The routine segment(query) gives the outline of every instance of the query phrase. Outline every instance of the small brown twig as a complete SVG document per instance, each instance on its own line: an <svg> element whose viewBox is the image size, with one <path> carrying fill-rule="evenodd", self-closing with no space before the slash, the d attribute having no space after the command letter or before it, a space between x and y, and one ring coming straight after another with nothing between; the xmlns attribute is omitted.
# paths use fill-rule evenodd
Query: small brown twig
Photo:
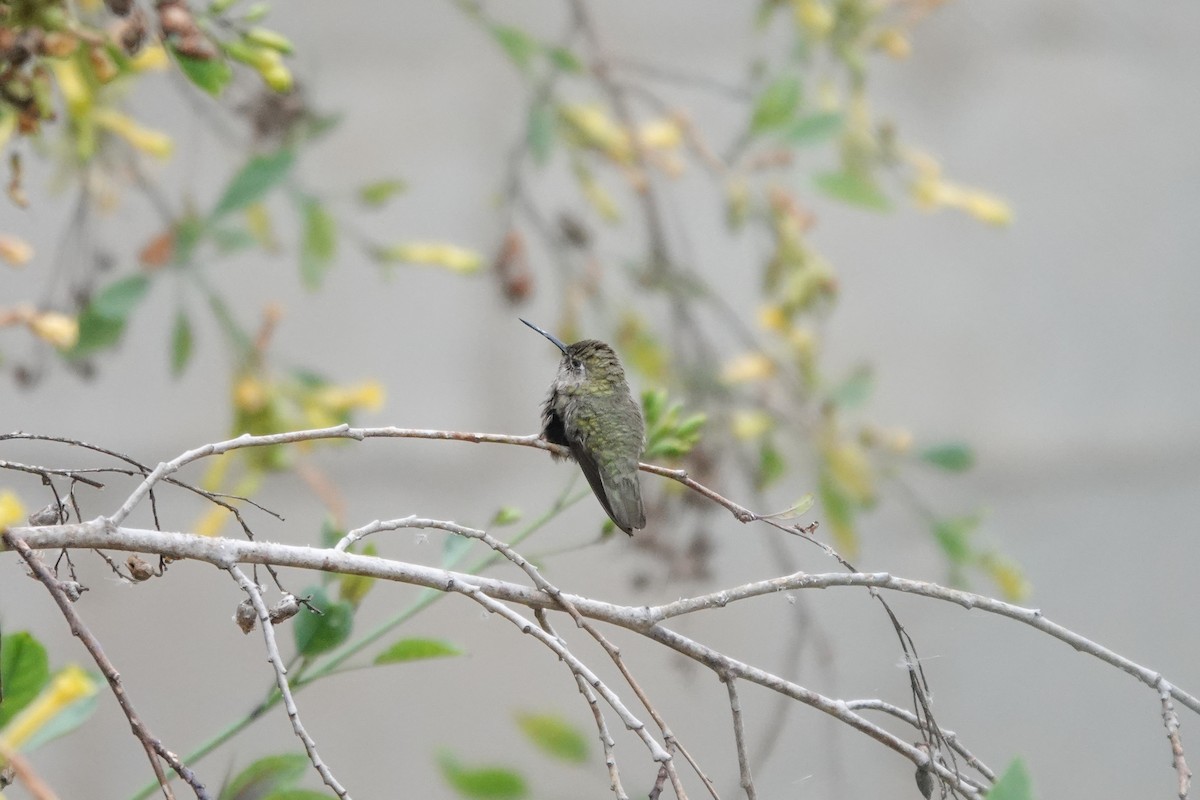
<svg viewBox="0 0 1200 800"><path fill-rule="evenodd" d="M1189 793L1192 773L1186 763L1182 742L1179 732L1180 725L1179 720L1175 712L1170 693L1165 687L1159 690L1162 706L1162 715L1172 753L1172 764L1176 771L1178 780L1177 789L1179 800L1186 800Z"/></svg>
<svg viewBox="0 0 1200 800"><path fill-rule="evenodd" d="M210 795L195 774L170 751L151 733L135 710L124 688L120 674L105 654L99 642L87 627L59 583L33 550L20 538L10 532L5 532L3 538L6 544L20 554L34 574L50 593L70 627L72 634L79 639L103 674L127 719L135 736L142 742L153 770L165 797L170 800L174 798L159 758L164 760L191 786L198 800L210 800Z"/></svg>

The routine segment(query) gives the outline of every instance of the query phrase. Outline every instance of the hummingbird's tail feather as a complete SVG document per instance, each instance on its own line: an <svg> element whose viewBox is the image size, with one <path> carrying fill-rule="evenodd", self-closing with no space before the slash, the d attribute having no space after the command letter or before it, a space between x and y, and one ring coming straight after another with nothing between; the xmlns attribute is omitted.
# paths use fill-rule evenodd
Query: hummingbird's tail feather
<svg viewBox="0 0 1200 800"><path fill-rule="evenodd" d="M609 486L596 461L585 448L572 441L570 445L571 452L586 477L591 488L607 514L618 527L629 535L633 536L633 529L645 528L645 518L636 474L632 476L632 483L625 481L616 481L620 485Z"/></svg>

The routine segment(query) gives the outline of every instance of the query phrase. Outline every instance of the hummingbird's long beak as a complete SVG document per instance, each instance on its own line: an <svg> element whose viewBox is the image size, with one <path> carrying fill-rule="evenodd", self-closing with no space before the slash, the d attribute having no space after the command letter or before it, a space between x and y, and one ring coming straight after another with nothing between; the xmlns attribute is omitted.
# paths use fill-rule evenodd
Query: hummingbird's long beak
<svg viewBox="0 0 1200 800"><path fill-rule="evenodd" d="M521 322L544 336L557 346L562 351L565 356L568 353L567 346L560 340L552 334L522 318L519 318Z"/></svg>

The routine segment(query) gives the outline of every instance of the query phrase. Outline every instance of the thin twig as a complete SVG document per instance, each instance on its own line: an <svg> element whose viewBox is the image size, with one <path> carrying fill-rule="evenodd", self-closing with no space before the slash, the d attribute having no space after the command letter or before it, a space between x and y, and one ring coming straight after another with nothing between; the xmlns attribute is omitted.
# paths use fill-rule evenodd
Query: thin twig
<svg viewBox="0 0 1200 800"><path fill-rule="evenodd" d="M630 800L622 784L615 754L615 742L611 736L595 693L582 675L575 675L579 690L588 703L593 714L604 755L604 761L609 773L610 788L618 800ZM534 609L535 617L543 630L561 640L560 636L555 632L546 615L546 609Z"/></svg>
<svg viewBox="0 0 1200 800"><path fill-rule="evenodd" d="M84 623L59 583L26 542L11 529L2 535L4 542L20 554L34 574L50 593L70 627L72 634L77 637L88 651L106 679L129 723L134 734L142 743L165 798L174 798L158 757L166 761L189 785L199 800L209 800L210 795L194 773L187 767L151 733L134 708L124 688L120 674L105 654L99 642Z"/></svg>
<svg viewBox="0 0 1200 800"><path fill-rule="evenodd" d="M1186 800L1190 787L1192 773L1186 763L1182 742L1179 732L1180 725L1172 703L1170 693L1161 690L1162 715L1172 753L1172 764L1176 771L1178 780L1178 797L1182 800Z"/></svg>
<svg viewBox="0 0 1200 800"><path fill-rule="evenodd" d="M239 567L231 564L226 569L247 594L257 614L268 654L268 660L274 671L277 685L296 736L301 740L312 764L323 780L341 799L350 800L350 794L335 777L320 756L315 743L302 724L288 681L286 667L276 642L268 608L257 585L251 581Z"/></svg>
<svg viewBox="0 0 1200 800"><path fill-rule="evenodd" d="M746 747L741 707L735 684L737 679L729 674L721 676L721 680L726 684L729 699L740 775L740 784L746 795L748 800L756 800L757 797Z"/></svg>

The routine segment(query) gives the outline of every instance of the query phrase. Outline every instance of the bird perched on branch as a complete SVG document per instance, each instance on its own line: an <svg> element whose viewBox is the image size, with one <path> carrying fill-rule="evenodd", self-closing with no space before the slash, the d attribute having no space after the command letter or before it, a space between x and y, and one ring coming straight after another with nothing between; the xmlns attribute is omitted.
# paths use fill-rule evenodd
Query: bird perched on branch
<svg viewBox="0 0 1200 800"><path fill-rule="evenodd" d="M582 470L598 500L612 521L627 534L646 526L637 467L645 445L645 426L639 407L632 397L623 368L614 350L604 342L588 339L567 345L550 333L522 318L522 322L554 343L562 353L558 371L542 409L543 438L549 442L567 447Z"/></svg>

